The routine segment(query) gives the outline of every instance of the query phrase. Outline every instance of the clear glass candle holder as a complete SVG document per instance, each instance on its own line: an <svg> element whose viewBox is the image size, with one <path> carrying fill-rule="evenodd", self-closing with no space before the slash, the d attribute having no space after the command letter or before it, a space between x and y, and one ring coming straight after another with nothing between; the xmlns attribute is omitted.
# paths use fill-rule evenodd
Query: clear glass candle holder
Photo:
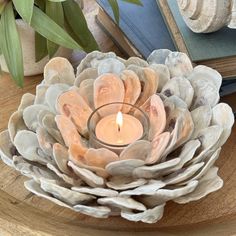
<svg viewBox="0 0 236 236"><path fill-rule="evenodd" d="M149 119L147 115L139 108L131 104L118 102L106 104L100 107L93 111L88 120L89 142L89 146L93 148L106 148L118 154L126 147L132 143L138 140L143 140L148 139L149 127ZM100 139L97 134L98 134L97 126L105 120L110 118L107 117L112 117L112 119L117 116L118 112L122 112L123 122L123 127L119 127L117 123L117 128L118 130L123 128L122 132L125 139L130 137L130 135L132 140L132 135L136 135L142 128L142 134L137 139L135 138L131 142L118 144L120 143L115 144ZM99 130L101 135L106 136L113 132L112 129L114 129L114 125L105 125L104 128Z"/></svg>

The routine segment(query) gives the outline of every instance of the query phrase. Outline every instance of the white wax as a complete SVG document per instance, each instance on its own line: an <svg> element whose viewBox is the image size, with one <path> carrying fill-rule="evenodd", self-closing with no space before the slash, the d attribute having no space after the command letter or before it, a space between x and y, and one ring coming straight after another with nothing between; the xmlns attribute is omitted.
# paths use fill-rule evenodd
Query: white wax
<svg viewBox="0 0 236 236"><path fill-rule="evenodd" d="M143 127L141 123L138 119L133 116L127 114L123 114L123 123L119 130L119 128L118 124L116 122L117 115L116 114L112 114L101 119L98 123L95 130L96 135L99 140L105 143L112 145L126 145L131 143L141 138L143 134Z"/></svg>

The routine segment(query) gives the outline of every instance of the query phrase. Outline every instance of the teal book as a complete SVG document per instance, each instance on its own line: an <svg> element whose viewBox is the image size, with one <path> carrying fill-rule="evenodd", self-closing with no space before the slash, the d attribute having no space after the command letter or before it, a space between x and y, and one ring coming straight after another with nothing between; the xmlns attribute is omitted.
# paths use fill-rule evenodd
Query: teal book
<svg viewBox="0 0 236 236"><path fill-rule="evenodd" d="M236 75L236 30L225 27L216 32L206 34L200 33L195 33L191 31L185 23L179 10L177 0L157 0L157 3L162 13L166 23L172 36L173 41L178 49L187 53L190 57L193 62L206 65L212 67L216 69L225 77L232 77Z"/></svg>

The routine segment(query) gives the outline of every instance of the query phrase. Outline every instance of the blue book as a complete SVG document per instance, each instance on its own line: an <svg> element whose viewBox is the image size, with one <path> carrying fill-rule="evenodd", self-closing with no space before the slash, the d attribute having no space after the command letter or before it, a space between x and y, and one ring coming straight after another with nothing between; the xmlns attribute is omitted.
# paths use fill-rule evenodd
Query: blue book
<svg viewBox="0 0 236 236"><path fill-rule="evenodd" d="M147 58L152 51L156 49L166 48L175 51L176 49L170 34L165 24L164 20L155 0L142 0L143 6L139 6L122 1L118 1L119 5L120 13L120 21L118 27L115 22L113 13L108 1L106 0L97 0L97 3L101 6L100 11L97 18L98 22L104 29L113 39L120 48L128 54L127 56L135 56L127 52L127 47L131 47L135 53L132 54L140 54L143 58ZM121 45L121 40L127 44L125 49L125 45Z"/></svg>

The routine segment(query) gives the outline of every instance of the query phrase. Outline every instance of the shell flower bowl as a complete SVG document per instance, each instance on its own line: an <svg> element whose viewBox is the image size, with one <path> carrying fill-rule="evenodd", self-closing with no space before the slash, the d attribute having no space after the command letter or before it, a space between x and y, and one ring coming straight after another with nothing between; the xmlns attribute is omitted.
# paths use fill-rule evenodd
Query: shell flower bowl
<svg viewBox="0 0 236 236"><path fill-rule="evenodd" d="M193 68L191 61L186 54L179 52L172 52L166 49L160 49L152 52L147 61L134 57L125 60L117 56L112 52L106 53L95 51L87 55L81 62L75 75L72 65L65 59L60 57L52 59L44 68L44 80L36 87L36 95L24 94L17 111L13 113L9 120L8 129L0 134L0 153L2 161L29 178L24 184L29 191L41 197L80 213L99 218L105 218L115 216L120 216L130 221L149 223L154 223L162 218L166 201L172 201L182 204L198 200L221 188L223 184L222 179L217 175L218 169L214 164L219 156L222 146L230 135L234 120L231 108L226 103L219 103L219 94L222 78L218 72L208 67L199 65ZM134 105L143 111L149 119L149 127L148 134L145 139L140 139L128 145L118 154L108 148L102 147L98 148L90 145L87 123L90 116L94 110L109 103L119 104L103 111L106 115L118 112L129 113L133 111L127 106L122 106L122 103Z"/></svg>

